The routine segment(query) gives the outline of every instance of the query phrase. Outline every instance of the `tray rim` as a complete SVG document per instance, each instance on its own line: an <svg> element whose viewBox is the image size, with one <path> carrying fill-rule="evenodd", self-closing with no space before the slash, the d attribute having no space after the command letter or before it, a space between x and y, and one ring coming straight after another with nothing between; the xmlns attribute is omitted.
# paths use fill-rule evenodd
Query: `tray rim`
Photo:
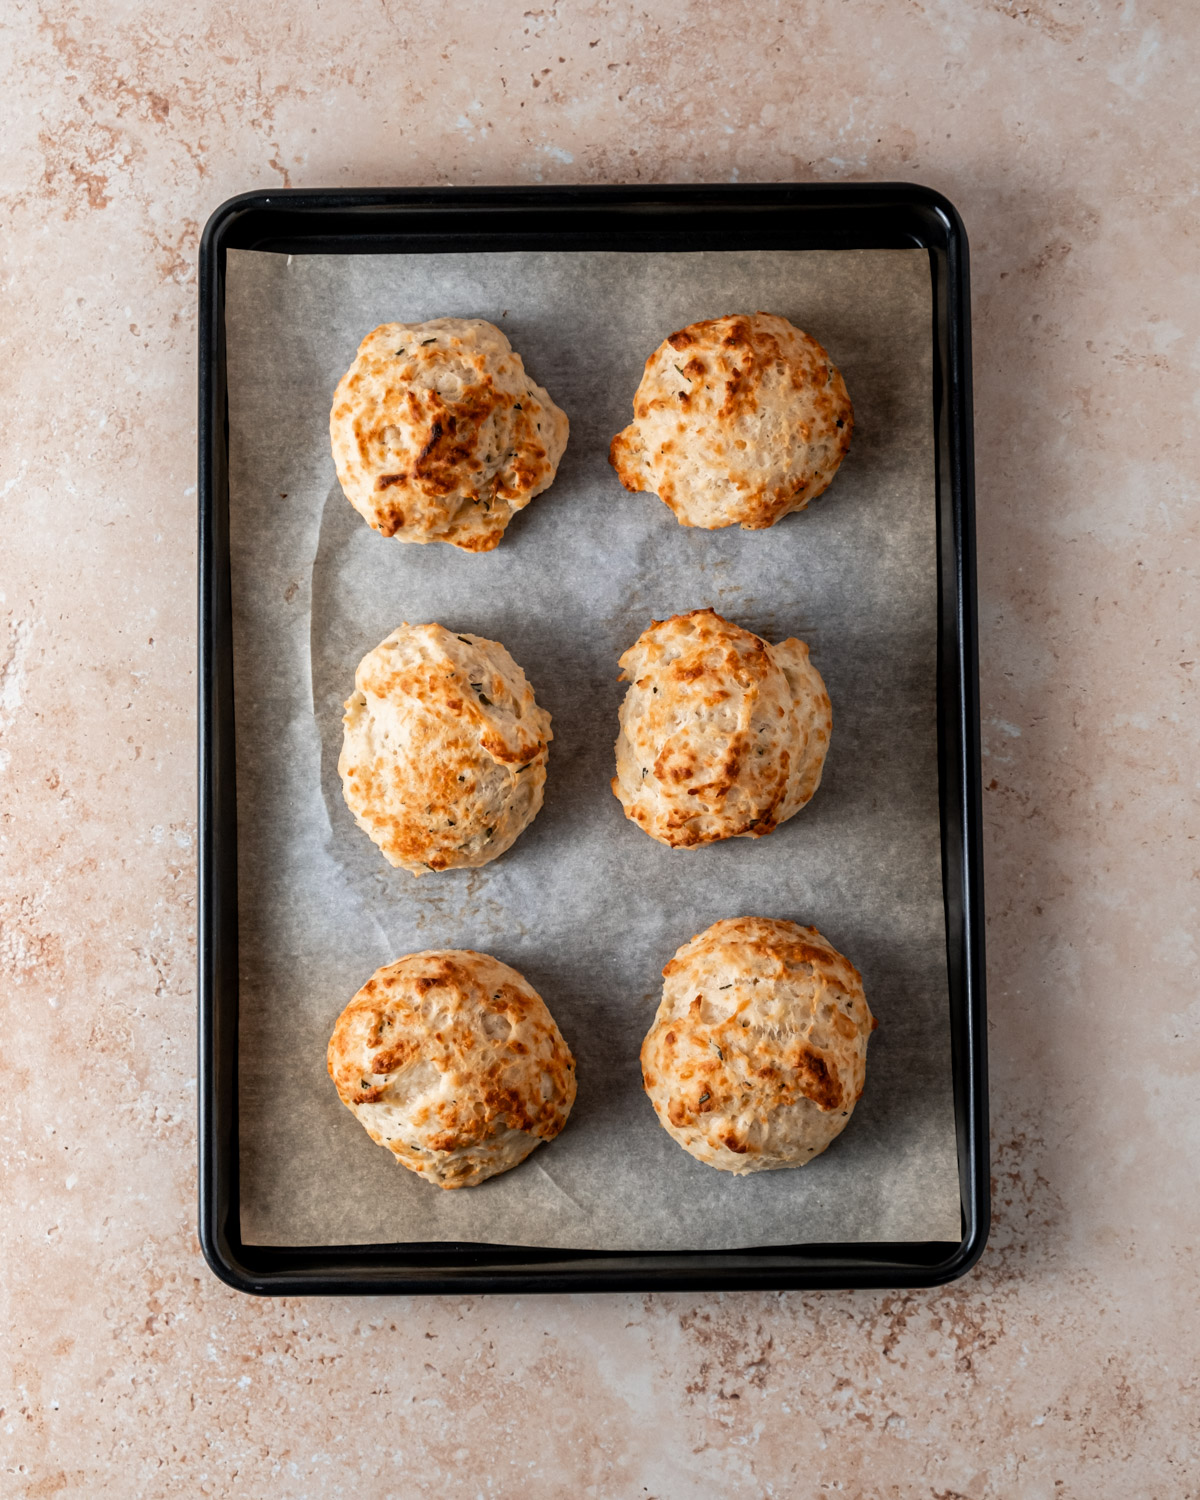
<svg viewBox="0 0 1200 1500"><path fill-rule="evenodd" d="M206 224L199 249L198 598L198 1064L199 1244L212 1273L238 1291L263 1295L419 1293L444 1294L933 1287L963 1276L984 1252L990 1223L982 834L978 688L968 241L961 217L947 198L927 187L903 183L285 189L243 193L221 203ZM939 793L962 1236L958 1242L862 1242L727 1251L603 1252L453 1244L268 1247L243 1244L238 1219L236 826L228 521L228 427L224 327L225 254L229 248L295 248L291 253L379 252L390 242L422 236L423 248L459 248L465 236L506 245L518 240L549 249L610 238L625 248L752 248L774 233L793 236L800 230L807 248L858 248L870 243L928 250L933 290L939 602L938 701Z"/></svg>

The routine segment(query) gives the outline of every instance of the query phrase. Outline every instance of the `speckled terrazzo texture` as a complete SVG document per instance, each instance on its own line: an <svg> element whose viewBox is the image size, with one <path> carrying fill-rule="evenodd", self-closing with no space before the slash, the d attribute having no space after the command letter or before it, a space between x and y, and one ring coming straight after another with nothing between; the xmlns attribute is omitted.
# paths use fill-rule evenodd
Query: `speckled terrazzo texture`
<svg viewBox="0 0 1200 1500"><path fill-rule="evenodd" d="M1197 333L1194 95L1200 36L1191 4L983 3L632 5L270 5L254 8L11 2L0 23L6 126L0 137L0 435L0 1284L0 1493L5 1496L342 1495L915 1496L935 1500L1194 1495L1200 1490L1196 1153L1200 1146L1200 1002L1197 997ZM226 1291L200 1262L194 1236L194 261L199 226L223 197L258 185L901 178L930 183L958 203L972 233L996 1226L981 1267L952 1289L916 1294L263 1303Z"/></svg>

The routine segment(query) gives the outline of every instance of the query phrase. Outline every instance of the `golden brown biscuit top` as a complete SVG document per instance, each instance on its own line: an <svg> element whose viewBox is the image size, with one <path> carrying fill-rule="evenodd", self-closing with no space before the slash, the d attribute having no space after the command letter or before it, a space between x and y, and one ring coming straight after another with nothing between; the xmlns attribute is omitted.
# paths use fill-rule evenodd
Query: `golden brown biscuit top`
<svg viewBox="0 0 1200 1500"><path fill-rule="evenodd" d="M663 1000L642 1048L643 1082L664 1122L706 1161L723 1150L747 1158L770 1153L782 1164L802 1161L827 1145L862 1092L867 1040L877 1024L868 1007L857 968L814 929L783 920L743 917L718 922L683 946L665 968ZM822 1116L838 1116L827 1123L793 1107L807 1099Z"/></svg>
<svg viewBox="0 0 1200 1500"><path fill-rule="evenodd" d="M466 551L487 551L497 546L511 517L552 482L568 436L567 418L529 374L502 331L484 320L441 318L418 324L390 323L374 329L361 343L354 363L338 385L330 416L331 443L339 479L346 495L374 529L405 541L446 541Z"/></svg>
<svg viewBox="0 0 1200 1500"><path fill-rule="evenodd" d="M734 315L695 323L670 335L648 358L634 401L634 421L611 441L610 460L626 489L655 491L683 525L713 528L737 524L748 530L768 528L790 511L800 510L827 488L848 449L853 429L853 411L843 380L822 345L780 316L760 312Z"/></svg>
<svg viewBox="0 0 1200 1500"><path fill-rule="evenodd" d="M401 626L360 662L344 719L345 733L339 764L345 798L357 820L390 861L415 873L484 864L508 848L540 809L549 741L553 738L549 714L538 706L523 671L501 644L434 624Z"/></svg>
<svg viewBox="0 0 1200 1500"><path fill-rule="evenodd" d="M565 1123L575 1096L574 1060L543 1000L518 972L489 955L469 950L433 950L409 955L377 971L342 1011L330 1040L326 1063L339 1095L372 1135L410 1168L450 1186L460 1186L519 1161L538 1141L554 1138ZM503 1158L488 1162L489 1150Z"/></svg>
<svg viewBox="0 0 1200 1500"><path fill-rule="evenodd" d="M831 727L830 700L802 642L790 639L774 647L707 607L653 623L620 658L621 678L631 684L621 708L614 790L630 818L662 843L684 848L734 836L762 837L801 807L816 789Z"/></svg>

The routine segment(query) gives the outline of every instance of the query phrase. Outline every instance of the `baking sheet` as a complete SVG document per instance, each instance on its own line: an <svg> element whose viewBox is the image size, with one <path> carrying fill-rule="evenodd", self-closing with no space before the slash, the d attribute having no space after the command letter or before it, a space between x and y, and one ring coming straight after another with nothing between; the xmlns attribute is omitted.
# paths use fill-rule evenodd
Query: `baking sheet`
<svg viewBox="0 0 1200 1500"><path fill-rule="evenodd" d="M300 257L230 251L227 288L239 877L241 1226L247 1244L297 1245L443 1241L632 1250L713 1249L832 1241L959 1240L960 1222L939 846L935 707L936 571L930 276L924 250L664 254L586 252ZM641 1089L637 1050L659 1000L662 968L679 945L716 919L748 913L813 923L858 965L880 1026L870 1045L865 1093L843 1137L804 1169L734 1178L694 1162L662 1131ZM445 1193L397 1167L341 1105L325 1070L325 1043L341 1007L380 963L431 946L482 948L522 971L544 997L578 1058L578 1099L565 1132L517 1169L474 1189ZM339 492L327 441L330 395L364 334L380 322L481 315L497 323L571 419L571 437L555 485L513 520L498 551L474 557L444 545L408 546L372 533ZM483 869L414 877L389 868L344 807L336 771L342 705L360 657L403 621L435 621L504 642L554 718L545 808L508 853ZM773 641L793 633L807 640L833 700L834 732L821 788L810 805L771 836L688 851L663 849L625 819L609 788L620 697L616 659L652 618L707 605ZM857 412L854 445L831 489L807 511L763 532L684 530L655 496L625 493L606 461L610 436L626 424L645 357L667 333L693 320L759 308L783 314L824 342L843 372Z"/></svg>

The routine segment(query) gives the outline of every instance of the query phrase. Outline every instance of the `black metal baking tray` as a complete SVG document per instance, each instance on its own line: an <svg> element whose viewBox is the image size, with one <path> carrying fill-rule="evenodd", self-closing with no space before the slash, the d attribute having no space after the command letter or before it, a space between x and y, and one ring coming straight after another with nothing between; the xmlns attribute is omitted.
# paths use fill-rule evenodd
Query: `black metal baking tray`
<svg viewBox="0 0 1200 1500"><path fill-rule="evenodd" d="M549 1292L932 1286L964 1274L984 1250L989 1224L988 1142L968 251L963 224L951 203L930 189L904 184L354 190L295 190L241 195L221 205L206 226L199 257L199 1238L214 1274L239 1290L261 1294L421 1292ZM238 1111L238 962L234 699L229 536L228 419L224 314L226 253L231 248L302 254L572 249L649 250L915 248L928 250L932 291L938 562L938 734L943 886L962 1229L958 1242L836 1243L717 1252L635 1253L524 1248L460 1243L266 1247L244 1243L240 1233Z"/></svg>

